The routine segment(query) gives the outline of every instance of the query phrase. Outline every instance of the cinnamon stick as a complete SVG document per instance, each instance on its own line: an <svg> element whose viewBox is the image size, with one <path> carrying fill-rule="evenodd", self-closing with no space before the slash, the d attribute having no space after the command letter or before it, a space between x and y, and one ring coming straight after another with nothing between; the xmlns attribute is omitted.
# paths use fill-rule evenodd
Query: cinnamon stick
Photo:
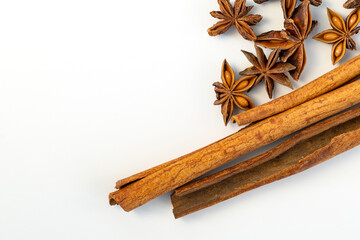
<svg viewBox="0 0 360 240"><path fill-rule="evenodd" d="M350 60L302 87L290 93L262 105L241 113L232 117L232 121L237 123L239 126L258 121L274 115L299 105L316 97L335 89L343 84L348 82L359 75L360 75L360 54L358 56Z"/></svg>
<svg viewBox="0 0 360 240"><path fill-rule="evenodd" d="M142 178L138 179L133 178L130 182L125 180L121 182L128 182L117 191L110 193L109 197L111 205L118 204L126 211L129 211L144 204L152 199L178 187L205 173L222 165L242 155L279 139L323 119L350 107L360 102L360 81L356 81L351 83L284 112L247 127L236 133L196 151L174 160L169 164L164 167L158 167L148 175L141 174Z"/></svg>
<svg viewBox="0 0 360 240"><path fill-rule="evenodd" d="M322 121L301 131L301 132L297 134L285 141L281 144L266 152L258 156L213 174L202 178L184 185L176 189L175 190L173 196L183 196L215 184L225 179L255 167L268 161L278 156L288 150L292 148L299 143L303 141L321 133L335 126L337 126L343 123L360 116L360 107L357 108L352 110L345 111L345 113L334 116L328 119Z"/></svg>
<svg viewBox="0 0 360 240"><path fill-rule="evenodd" d="M236 196L242 193L286 177L303 171L352 148L360 144L360 107L340 115L331 118L306 129L273 149L259 156L193 183L184 186L175 191L171 197L174 216L178 218Z"/></svg>

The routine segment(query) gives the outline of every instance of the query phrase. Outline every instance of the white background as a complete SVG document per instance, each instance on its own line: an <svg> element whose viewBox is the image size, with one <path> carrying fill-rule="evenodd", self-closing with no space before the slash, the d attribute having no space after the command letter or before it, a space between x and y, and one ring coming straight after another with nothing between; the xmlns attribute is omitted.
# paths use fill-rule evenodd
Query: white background
<svg viewBox="0 0 360 240"><path fill-rule="evenodd" d="M212 83L220 80L220 66L225 57L237 73L250 65L240 50L254 51L252 43L241 38L234 27L219 37L209 37L206 29L217 21L208 12L219 9L216 0L152 0L125 1L121 0L1 1L0 15L0 239L221 239L359 239L360 193L360 175L359 148L354 149L305 172L249 192L227 201L177 220L173 218L171 205L168 193L129 213L124 212L119 206L108 206L108 193L114 190L115 181L195 150L239 130L236 125L224 126L219 106L211 105L215 99ZM306 42L308 64L299 82L292 82L296 89L333 68L330 58L331 46L308 38ZM251 13L260 13L265 17L254 29L257 34L270 30L282 28L282 15L279 0L273 0L265 4L255 6ZM351 11L341 8L344 1L324 0L324 4L318 8L312 7L314 19L321 21L311 36L330 27L326 14L327 6L346 16ZM250 95L257 106L268 101L264 86L260 84ZM278 97L291 91L287 88L276 84L274 96ZM357 55L356 51L348 51L341 63ZM245 160L254 152L237 160Z"/></svg>

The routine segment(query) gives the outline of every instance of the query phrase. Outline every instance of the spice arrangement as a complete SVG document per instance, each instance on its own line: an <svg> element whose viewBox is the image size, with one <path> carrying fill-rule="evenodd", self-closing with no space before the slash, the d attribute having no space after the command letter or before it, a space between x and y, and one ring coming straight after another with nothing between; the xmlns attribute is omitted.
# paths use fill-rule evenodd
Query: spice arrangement
<svg viewBox="0 0 360 240"><path fill-rule="evenodd" d="M236 80L234 71L225 59L221 67L220 81L213 83L216 97L214 105L221 105L221 112L225 125L232 121L240 126L250 124L236 133L193 152L116 182L116 192L109 193L110 205L119 205L126 211L130 211L167 192L175 190L171 197L175 219L228 199L250 190L303 171L359 145L360 141L360 108L348 109L360 103L360 55L340 65L334 69L300 88L256 108L248 93L263 81L269 98L273 98L275 82L293 89L290 77L294 80L299 80L306 65L305 41L318 23L312 17L309 5L318 6L322 4L322 0L281 0L279 4L282 8L284 19L284 29L268 31L257 36L252 27L261 22L263 16L250 13L254 6L246 6L246 0L235 0L233 5L227 0L217 0L220 10L211 12L210 15L221 20L208 29L208 35L213 36L223 34L233 25L244 39L254 42L255 54L242 50L251 66L239 72L240 77ZM316 35L314 39L333 45L331 55L333 64L339 63L347 50L356 50L356 44L352 37L359 32L360 10L358 0L348 0L343 6L347 8L355 8L345 20L337 12L327 9L331 28ZM258 156L206 177L194 180L206 173L247 153L297 132L300 131L274 148ZM233 117L233 112L236 107L245 111ZM271 53L266 57L262 47L271 49ZM254 0L258 5L268 0Z"/></svg>

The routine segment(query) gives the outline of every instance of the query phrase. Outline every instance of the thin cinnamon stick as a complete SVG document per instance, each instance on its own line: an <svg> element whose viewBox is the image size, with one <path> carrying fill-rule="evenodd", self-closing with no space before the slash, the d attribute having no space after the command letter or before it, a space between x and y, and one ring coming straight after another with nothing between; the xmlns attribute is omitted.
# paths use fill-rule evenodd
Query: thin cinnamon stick
<svg viewBox="0 0 360 240"><path fill-rule="evenodd" d="M210 145L172 161L169 165L139 179L131 181L118 190L109 194L110 204L119 204L126 212L144 204L152 199L178 187L205 173L222 165L242 155L279 139L323 119L350 107L360 102L360 81L356 81L284 112L247 127L241 131Z"/></svg>
<svg viewBox="0 0 360 240"><path fill-rule="evenodd" d="M351 80L360 74L360 54L358 56L350 60L302 87L290 93L262 105L241 113L232 117L232 121L237 123L239 126L258 121L274 115L296 106L337 88L338 87Z"/></svg>
<svg viewBox="0 0 360 240"><path fill-rule="evenodd" d="M350 149L360 144L360 107L315 125L303 131L281 144L277 147L253 159L247 160L251 163L256 162L261 164L248 168L243 165L233 167L222 172L227 176L217 174L208 177L213 180L213 185L205 181L206 185L201 188L196 188L191 191L174 192L171 198L173 206L173 211L175 218L178 218L231 198L245 192L272 182L303 171ZM230 172L234 170L234 175Z"/></svg>

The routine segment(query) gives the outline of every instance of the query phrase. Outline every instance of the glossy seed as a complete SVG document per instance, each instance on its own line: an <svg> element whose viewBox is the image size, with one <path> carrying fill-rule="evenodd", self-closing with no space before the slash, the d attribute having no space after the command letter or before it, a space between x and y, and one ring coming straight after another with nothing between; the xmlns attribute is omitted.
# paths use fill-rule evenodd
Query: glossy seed
<svg viewBox="0 0 360 240"><path fill-rule="evenodd" d="M242 97L238 96L235 97L239 105L243 107L243 108L247 108L249 105L249 104L248 100Z"/></svg>
<svg viewBox="0 0 360 240"><path fill-rule="evenodd" d="M239 84L236 88L240 90L248 86L249 82L246 80L245 80L240 83Z"/></svg>
<svg viewBox="0 0 360 240"><path fill-rule="evenodd" d="M343 30L343 27L341 23L342 23L341 20L342 19L337 18L339 17L333 16L332 19L332 23L338 28L342 30Z"/></svg>
<svg viewBox="0 0 360 240"><path fill-rule="evenodd" d="M333 33L327 33L323 35L323 39L327 41L331 41L337 39L339 36L337 34Z"/></svg>
<svg viewBox="0 0 360 240"><path fill-rule="evenodd" d="M232 83L231 82L232 77L230 72L226 70L225 73L225 79L228 84Z"/></svg>
<svg viewBox="0 0 360 240"><path fill-rule="evenodd" d="M342 51L343 47L343 44L345 43L341 43L336 47L335 52L336 53L334 53L336 57L339 57L342 53L343 49Z"/></svg>
<svg viewBox="0 0 360 240"><path fill-rule="evenodd" d="M357 14L354 14L354 15L350 17L349 22L349 28L350 28L355 24L358 19L358 18Z"/></svg>

